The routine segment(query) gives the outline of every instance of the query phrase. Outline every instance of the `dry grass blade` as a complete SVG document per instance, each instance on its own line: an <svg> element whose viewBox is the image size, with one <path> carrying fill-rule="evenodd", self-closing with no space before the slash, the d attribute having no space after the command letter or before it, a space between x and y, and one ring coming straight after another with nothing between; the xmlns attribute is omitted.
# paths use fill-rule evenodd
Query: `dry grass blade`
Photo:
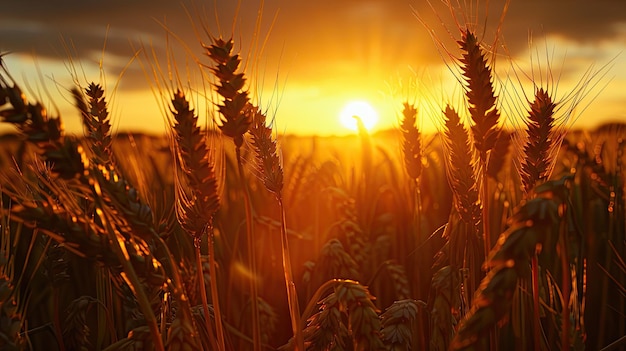
<svg viewBox="0 0 626 351"><path fill-rule="evenodd" d="M554 135L554 112L557 105L552 100L547 91L540 89L535 92L535 99L530 105L530 109L527 121L527 128L528 139L523 152L524 157L521 164L522 183L527 194L537 185L544 182L549 178L552 167L554 156L553 151Z"/></svg>
<svg viewBox="0 0 626 351"><path fill-rule="evenodd" d="M2 340L3 348L10 350L22 350L25 346L25 339L19 334L22 327L22 319L18 309L18 304L12 280L6 274L6 267L9 263L6 256L7 252L0 252L0 340ZM2 230L3 240L9 239L6 231L4 216L2 215L2 222L3 226Z"/></svg>

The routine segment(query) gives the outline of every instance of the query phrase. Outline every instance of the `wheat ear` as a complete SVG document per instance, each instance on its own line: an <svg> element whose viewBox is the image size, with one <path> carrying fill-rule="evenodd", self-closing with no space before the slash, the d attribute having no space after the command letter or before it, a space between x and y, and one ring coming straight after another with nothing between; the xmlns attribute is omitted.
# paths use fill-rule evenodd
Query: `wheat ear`
<svg viewBox="0 0 626 351"><path fill-rule="evenodd" d="M534 101L530 103L530 109L527 120L527 127L528 141L524 147L523 158L521 164L522 184L527 194L537 185L547 180L551 172L554 154L552 154L554 139L554 113L556 105L552 100L547 91L540 89L536 91Z"/></svg>
<svg viewBox="0 0 626 351"><path fill-rule="evenodd" d="M417 235L415 237L417 246L421 245L422 213L421 178L423 169L422 162L422 157L423 153L422 146L422 136L420 131L417 126L417 110L414 105L408 103L404 103L400 128L402 135L402 149L405 168L414 189L413 193L414 201L413 220ZM419 286L420 277L416 269L415 276L415 286Z"/></svg>
<svg viewBox="0 0 626 351"><path fill-rule="evenodd" d="M458 43L463 53L460 60L461 68L466 84L466 96L469 106L469 113L473 123L471 130L475 149L479 157L479 169L481 176L482 220L484 244L484 254L487 255L491 246L491 240L489 224L489 207L488 172L490 152L494 147L500 134L498 123L500 114L496 105L496 97L492 79L492 69L488 64L484 53L476 36L469 28L461 32L461 39Z"/></svg>
<svg viewBox="0 0 626 351"><path fill-rule="evenodd" d="M46 110L40 102L30 103L21 89L13 80L0 59L0 117L3 122L10 123L16 126L27 141L35 145L42 158L55 174L65 179L73 178L83 173L84 167L79 150L78 142L74 139L65 135L61 118L49 116Z"/></svg>
<svg viewBox="0 0 626 351"><path fill-rule="evenodd" d="M206 324L207 332L212 335L204 281L202 273L202 263L200 254L201 238L206 232L209 246L212 300L215 311L216 331L220 350L225 351L224 331L222 326L215 266L216 265L212 222L213 218L219 207L219 199L217 191L217 182L204 134L202 134L198 125L198 119L181 90L177 90L174 94L172 101L172 112L174 121L175 145L176 154L180 168L190 189L191 194L187 195L179 182L177 182L177 217L181 225L194 239L197 278L199 283Z"/></svg>
<svg viewBox="0 0 626 351"><path fill-rule="evenodd" d="M252 137L252 143L254 147L259 165L258 166L263 182L267 190L275 194L280 209L281 217L281 243L282 261L290 314L292 329L296 342L296 349L300 351L305 351L304 344L300 322L300 311L297 292L293 276L286 225L286 219L282 196L283 184L283 171L278 154L276 142L272 135L272 128L266 124L266 116L257 108L250 108L247 112L252 114L252 126L250 130Z"/></svg>
<svg viewBox="0 0 626 351"><path fill-rule="evenodd" d="M466 95L469 105L469 110L473 123L471 128L474 141L474 145L479 154L480 159L483 164L487 164L487 154L489 150L493 149L498 135L498 123L500 115L496 105L496 98L492 81L492 72L484 53L480 46L478 39L470 29L463 31L461 39L458 43L463 53L460 61L463 74L466 84Z"/></svg>
<svg viewBox="0 0 626 351"><path fill-rule="evenodd" d="M334 279L329 281L322 285L313 296L317 296L325 292L332 285L335 291L320 301L321 306L319 312L308 320L308 325L304 331L305 343L313 350L344 350L348 335L352 335L353 350L370 350L374 351L385 350L380 333L381 324L375 307L372 301L374 298L366 287L355 281ZM347 329L342 320L341 313L346 313L348 322Z"/></svg>
<svg viewBox="0 0 626 351"><path fill-rule="evenodd" d="M215 38L211 46L205 46L208 56L213 60L216 65L211 69L218 81L215 87L217 92L223 99L222 104L218 106L219 111L221 114L221 123L219 127L225 136L232 137L237 148L241 147L243 143L243 135L245 134L252 122L250 114L245 113L244 108L248 105L249 99L247 91L243 90L246 80L243 73L237 73L241 62L240 54L233 54L233 47L234 43L232 39L226 41L220 38Z"/></svg>
<svg viewBox="0 0 626 351"><path fill-rule="evenodd" d="M539 196L527 202L516 211L509 221L509 228L501 235L486 261L484 266L491 269L477 291L470 311L461 322L456 335L451 344L450 350L467 350L481 342L484 335L508 314L512 298L517 285L518 279L526 279L530 276L529 267L538 245L550 240L553 230L561 221L559 209L564 200L565 180L560 180L544 184L543 188L538 190Z"/></svg>
<svg viewBox="0 0 626 351"><path fill-rule="evenodd" d="M282 199L283 181L283 171L277 149L277 145L276 141L272 135L272 128L267 123L265 114L255 107L249 106L248 112L251 116L252 123L249 132L252 137L252 144L255 150L256 158L258 162L257 167L262 180L267 190L275 194L277 198Z"/></svg>
<svg viewBox="0 0 626 351"><path fill-rule="evenodd" d="M448 178L455 197L455 206L462 219L465 223L470 224L478 232L480 220L480 209L478 191L478 187L476 183L475 172L471 162L471 154L470 143L467 132L461 121L457 112L452 107L448 106L444 109L445 125L445 137L444 141L448 156L447 161Z"/></svg>
<svg viewBox="0 0 626 351"><path fill-rule="evenodd" d="M244 73L238 72L241 61L239 54L233 54L233 39L226 41L220 38L214 38L211 46L205 46L208 56L214 61L215 65L211 70L218 81L215 86L216 91L222 98L222 104L217 106L221 115L219 127L223 134L233 139L239 176L239 181L244 193L244 199L246 218L247 256L252 276L256 276L257 272L256 263L256 250L254 246L254 216L247 182L245 178L241 153L241 146L243 145L244 135L248 130L252 122L252 115L249 111L249 101L248 92L244 90L245 80ZM259 312L257 303L258 295L258 288L254 280L250 279L249 284L252 316L251 320L254 345L254 351L261 351L261 338L259 322Z"/></svg>
<svg viewBox="0 0 626 351"><path fill-rule="evenodd" d="M411 179L418 179L421 177L422 169L422 156L421 133L417 127L416 123L417 115L417 109L408 103L404 103L404 106L402 114L403 117L401 121L400 130L402 134L402 148L404 159L404 164L408 174Z"/></svg>
<svg viewBox="0 0 626 351"><path fill-rule="evenodd" d="M101 164L108 164L111 160L112 152L111 148L112 140L110 133L111 127L107 105L104 95L104 91L100 84L90 83L84 92L89 101L85 102L83 96L79 90L75 88L71 90L77 108L81 114L84 126L86 127L87 137L89 141L88 145L94 155L94 158Z"/></svg>
<svg viewBox="0 0 626 351"><path fill-rule="evenodd" d="M382 326L381 335L389 351L408 351L412 349L412 342L413 324L417 316L419 306L417 301L410 299L396 301L389 307L388 307L380 317L382 322Z"/></svg>

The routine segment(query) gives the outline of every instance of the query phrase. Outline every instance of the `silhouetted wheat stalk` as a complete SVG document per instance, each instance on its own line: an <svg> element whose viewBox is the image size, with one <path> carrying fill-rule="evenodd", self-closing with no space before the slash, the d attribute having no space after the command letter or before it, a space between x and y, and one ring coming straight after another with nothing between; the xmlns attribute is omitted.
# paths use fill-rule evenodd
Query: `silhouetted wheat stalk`
<svg viewBox="0 0 626 351"><path fill-rule="evenodd" d="M294 337L296 341L296 350L305 351L304 344L300 323L300 311L297 293L293 275L286 226L285 211L282 194L283 188L283 171L277 150L276 142L272 136L272 128L267 125L266 116L259 109L255 109L248 112L252 115L252 124L250 132L258 163L257 167L262 180L267 190L275 194L279 207L281 215L281 242L282 262L288 300L292 329Z"/></svg>
<svg viewBox="0 0 626 351"><path fill-rule="evenodd" d="M522 205L511 218L509 222L509 227L499 238L496 245L485 262L485 268L491 269L480 285L472 304L472 308L462 321L450 347L451 350L465 350L484 347L482 337L508 314L512 298L519 279L528 279L530 262L537 249L537 245L552 240L551 235L563 220L560 211L565 200L567 178L562 180L549 182L537 189L538 196Z"/></svg>
<svg viewBox="0 0 626 351"><path fill-rule="evenodd" d="M496 105L496 97L493 85L492 69L488 63L479 41L471 29L461 30L461 39L458 43L463 54L459 61L466 85L465 91L470 115L473 122L471 129L474 148L478 154L479 166L477 170L481 176L480 181L483 235L485 257L489 251L491 246L491 240L489 224L489 208L488 169L491 162L501 163L504 156L501 151L497 153L492 152L501 135L499 123L500 114ZM499 150L506 150L505 147Z"/></svg>
<svg viewBox="0 0 626 351"><path fill-rule="evenodd" d="M248 91L244 90L245 82L245 74L238 71L241 61L240 54L233 54L233 39L226 41L221 38L214 38L212 44L205 47L208 55L216 65L211 70L218 81L215 86L215 90L222 98L222 102L218 107L221 117L218 126L223 134L233 139L236 155L240 183L244 191L244 196L246 215L246 226L248 253L248 260L252 276L256 277L257 273L256 264L256 256L254 244L253 213L249 192L243 169L243 161L241 155L241 149L244 139L244 135L248 130L252 122L252 116L249 103ZM261 351L258 305L254 302L258 297L258 289L253 278L249 280L252 312L252 331L255 351Z"/></svg>
<svg viewBox="0 0 626 351"><path fill-rule="evenodd" d="M177 184L177 217L181 225L193 238L195 250L197 279L200 291L205 316L210 316L209 312L203 275L200 249L202 236L207 235L209 251L212 299L215 315L216 329L219 349L225 351L225 344L224 333L217 289L216 266L213 229L213 218L219 207L219 199L217 191L217 182L212 163L210 151L207 146L206 135L201 132L198 123L198 118L190 107L182 91L177 90L172 99L173 130L175 142L176 158L184 180L189 190L184 189L181 178ZM210 323L211 318L205 318L207 331L212 337L213 333Z"/></svg>

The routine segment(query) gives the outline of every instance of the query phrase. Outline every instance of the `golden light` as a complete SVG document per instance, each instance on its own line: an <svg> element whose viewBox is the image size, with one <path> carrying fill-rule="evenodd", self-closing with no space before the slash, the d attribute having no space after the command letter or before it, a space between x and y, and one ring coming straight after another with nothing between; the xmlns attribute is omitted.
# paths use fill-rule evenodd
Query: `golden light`
<svg viewBox="0 0 626 351"><path fill-rule="evenodd" d="M347 128L356 131L357 129L357 122L355 116L359 117L367 130L371 130L375 126L378 121L378 114L371 104L365 101L354 101L347 103L340 113L339 117L342 124Z"/></svg>

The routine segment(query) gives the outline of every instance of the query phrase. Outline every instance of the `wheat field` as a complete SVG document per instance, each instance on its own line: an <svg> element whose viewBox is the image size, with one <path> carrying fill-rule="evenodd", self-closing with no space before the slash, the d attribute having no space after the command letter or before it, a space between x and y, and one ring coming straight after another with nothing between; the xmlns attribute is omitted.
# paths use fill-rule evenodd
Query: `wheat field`
<svg viewBox="0 0 626 351"><path fill-rule="evenodd" d="M0 350L485 350L616 350L626 348L626 225L623 169L626 124L610 124L593 131L571 131L563 117L570 108L554 94L554 87L537 82L514 129L504 125L506 114L492 69L495 59L473 26L460 26L452 64L464 96L460 105L441 101L438 134L425 133L419 128L422 111L406 99L397 129L371 134L361 125L358 136L342 138L278 136L269 113L257 105L233 38L208 37L200 67L210 79L216 122L205 129L188 85L175 79L159 87L169 127L164 137L112 133L107 92L99 82L68 88L84 127L84 136L68 135L60 117L49 114L44 103L26 95L3 62L0 71L0 116L2 123L13 126L18 133L2 136L0 183L2 205L0 255Z"/></svg>

